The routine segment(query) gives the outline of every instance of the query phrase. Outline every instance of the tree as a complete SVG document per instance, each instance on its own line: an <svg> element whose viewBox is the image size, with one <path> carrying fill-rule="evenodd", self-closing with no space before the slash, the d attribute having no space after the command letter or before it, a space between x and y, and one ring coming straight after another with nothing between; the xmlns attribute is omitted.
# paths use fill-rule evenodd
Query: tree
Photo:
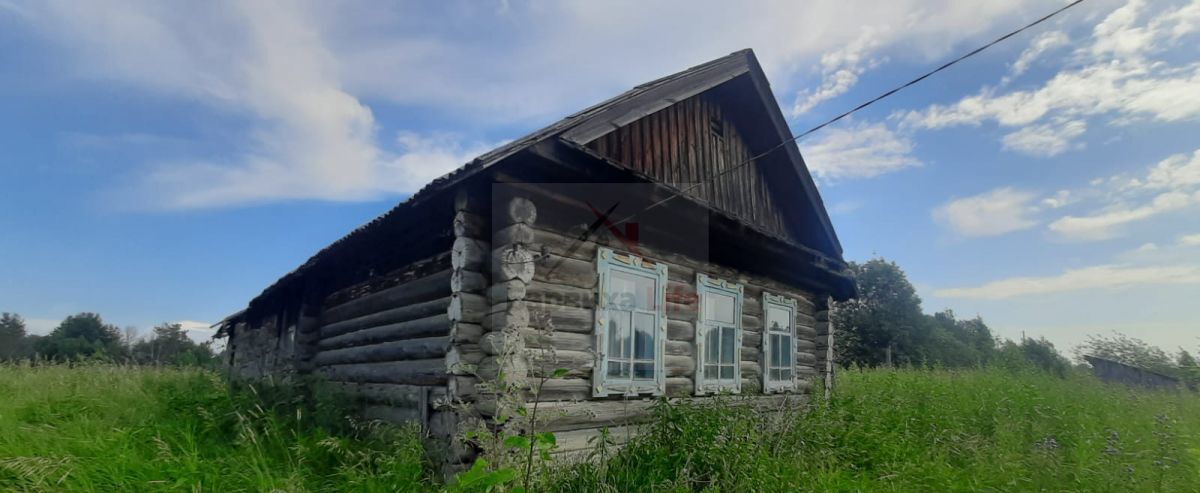
<svg viewBox="0 0 1200 493"><path fill-rule="evenodd" d="M97 313L85 312L69 316L47 336L36 342L36 350L47 357L55 359L71 359L88 357L117 358L124 356L126 352L121 342L120 332L115 326L105 323Z"/></svg>
<svg viewBox="0 0 1200 493"><path fill-rule="evenodd" d="M1070 362L1060 354L1052 343L1042 338L1037 339L1027 338L1018 343L1008 340L1004 342L998 352L997 359L1007 366L1018 368L1029 366L1060 376L1065 376L1070 366Z"/></svg>
<svg viewBox="0 0 1200 493"><path fill-rule="evenodd" d="M920 352L917 347L925 319L920 307L921 300L899 266L893 262L876 258L861 264L850 262L850 268L855 276L860 297L835 305L834 324L838 331L834 341L843 364L855 364L872 367L886 364L919 362Z"/></svg>
<svg viewBox="0 0 1200 493"><path fill-rule="evenodd" d="M135 358L139 363L146 364L202 365L210 363L214 360L215 356L211 349L211 343L198 344L190 339L180 323L163 323L153 328L151 339L137 342L132 349Z"/></svg>
<svg viewBox="0 0 1200 493"><path fill-rule="evenodd" d="M919 350L922 358L928 363L937 363L947 367L970 367L989 363L995 357L997 341L981 318L963 320L957 319L953 311L948 309L925 317L925 325L918 333Z"/></svg>
<svg viewBox="0 0 1200 493"><path fill-rule="evenodd" d="M0 360L10 360L26 357L29 351L29 343L24 320L19 314L4 312L0 314Z"/></svg>

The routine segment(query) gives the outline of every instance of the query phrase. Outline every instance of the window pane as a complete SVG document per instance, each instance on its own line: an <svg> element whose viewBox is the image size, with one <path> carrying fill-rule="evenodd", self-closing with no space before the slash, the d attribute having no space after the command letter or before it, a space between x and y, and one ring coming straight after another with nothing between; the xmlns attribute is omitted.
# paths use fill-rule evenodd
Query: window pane
<svg viewBox="0 0 1200 493"><path fill-rule="evenodd" d="M638 359L653 359L655 356L655 337L654 324L655 316L650 314L642 313L634 313L634 327L635 331L634 350L634 357Z"/></svg>
<svg viewBox="0 0 1200 493"><path fill-rule="evenodd" d="M735 309L735 297L721 293L709 292L705 294L704 316L706 321L730 324L734 323Z"/></svg>
<svg viewBox="0 0 1200 493"><path fill-rule="evenodd" d="M733 364L734 360L735 342L735 329L731 327L724 327L720 329L721 337L721 344L720 363Z"/></svg>
<svg viewBox="0 0 1200 493"><path fill-rule="evenodd" d="M608 351L609 358L628 359L631 353L630 338L629 321L631 314L627 312L612 310L610 313L608 329L609 344Z"/></svg>
<svg viewBox="0 0 1200 493"><path fill-rule="evenodd" d="M629 378L629 363L619 362L608 362L608 376L613 377L618 377Z"/></svg>
<svg viewBox="0 0 1200 493"><path fill-rule="evenodd" d="M704 368L704 377L707 379L716 379L718 375L718 366L714 364L707 364Z"/></svg>
<svg viewBox="0 0 1200 493"><path fill-rule="evenodd" d="M768 374L769 376L769 380L774 381L780 380L780 370L776 369L771 369Z"/></svg>
<svg viewBox="0 0 1200 493"><path fill-rule="evenodd" d="M766 316L766 323L769 330L780 332L790 332L791 328L790 311L780 307L772 305L768 305Z"/></svg>
<svg viewBox="0 0 1200 493"><path fill-rule="evenodd" d="M782 359L782 365L790 368L792 364L792 354L794 350L791 336L781 336L781 352L783 356Z"/></svg>
<svg viewBox="0 0 1200 493"><path fill-rule="evenodd" d="M605 295L610 306L625 310L639 309L646 310L656 310L656 304L655 288L657 283L655 278L634 274L614 269L610 271L608 291Z"/></svg>
<svg viewBox="0 0 1200 493"><path fill-rule="evenodd" d="M644 362L642 363L634 363L634 373L633 377L636 379L654 379L654 364L651 362Z"/></svg>
<svg viewBox="0 0 1200 493"><path fill-rule="evenodd" d="M780 370L781 377L779 378L782 380L787 381L792 379L792 370L790 368L786 369Z"/></svg>
<svg viewBox="0 0 1200 493"><path fill-rule="evenodd" d="M706 331L705 340L705 361L712 363L717 363L719 356L720 346L719 329L711 328Z"/></svg>
<svg viewBox="0 0 1200 493"><path fill-rule="evenodd" d="M781 366L782 359L780 349L780 336L776 334L770 334L770 341L771 349L770 353L769 364L772 367L776 367Z"/></svg>
<svg viewBox="0 0 1200 493"><path fill-rule="evenodd" d="M732 380L734 377L734 371L733 366L729 365L723 365L720 369L720 378L723 380Z"/></svg>

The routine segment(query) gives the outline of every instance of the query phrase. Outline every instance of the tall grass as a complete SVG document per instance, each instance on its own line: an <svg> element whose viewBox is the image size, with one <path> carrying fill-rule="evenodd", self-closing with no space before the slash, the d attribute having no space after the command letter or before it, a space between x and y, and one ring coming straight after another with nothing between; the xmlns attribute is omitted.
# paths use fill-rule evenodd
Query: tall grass
<svg viewBox="0 0 1200 493"><path fill-rule="evenodd" d="M0 366L0 491L425 491L430 483L424 470L422 445L414 429L393 429L350 421L336 404L318 399L316 406L299 406L299 396L280 391L230 390L220 376L208 371L99 365L70 368L63 366L9 366Z"/></svg>
<svg viewBox="0 0 1200 493"><path fill-rule="evenodd" d="M1200 492L1200 397L1191 393L1171 394L1104 385L1086 376L1053 377L1040 373L987 369L966 371L924 370L851 371L840 374L837 391L827 405L816 395L813 407L791 405L781 411L763 412L731 396L722 402L659 404L652 420L632 442L602 459L545 469L532 491L778 491L1189 492ZM231 391L219 375L204 371L97 366L79 368L0 366L0 491L426 491L439 489L416 430L356 422L345 417L347 410L326 398L294 395L283 391Z"/></svg>
<svg viewBox="0 0 1200 493"><path fill-rule="evenodd" d="M1104 385L1084 375L1060 379L1040 373L996 369L963 371L927 370L883 370L843 372L829 405L778 414L763 413L747 407L690 403L659 406L655 418L642 435L610 459L577 465L547 482L547 489L562 491L838 491L926 492L959 491L1010 492L1193 492L1200 491L1200 399L1196 395L1140 391Z"/></svg>

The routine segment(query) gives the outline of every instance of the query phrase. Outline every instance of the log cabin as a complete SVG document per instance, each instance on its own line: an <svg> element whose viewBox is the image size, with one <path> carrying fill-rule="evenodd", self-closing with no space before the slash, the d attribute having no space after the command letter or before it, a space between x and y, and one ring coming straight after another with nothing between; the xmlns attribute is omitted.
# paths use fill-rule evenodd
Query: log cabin
<svg viewBox="0 0 1200 493"><path fill-rule="evenodd" d="M242 310L219 322L219 336L228 338L224 363L233 378L309 381L311 375L355 397L368 417L422 423L434 436L453 437L465 421L460 403L475 403L479 413L497 412L485 381L501 376L524 385L523 402L538 401L563 452L581 448L602 428L627 429L648 415L650 403L659 398L700 398L727 393L799 404L818 382L828 382L834 359L828 313L830 302L855 296L854 283L820 196L754 53L743 50L637 87L484 154L432 182L389 211L338 240L262 291ZM450 460L470 461L469 449Z"/></svg>

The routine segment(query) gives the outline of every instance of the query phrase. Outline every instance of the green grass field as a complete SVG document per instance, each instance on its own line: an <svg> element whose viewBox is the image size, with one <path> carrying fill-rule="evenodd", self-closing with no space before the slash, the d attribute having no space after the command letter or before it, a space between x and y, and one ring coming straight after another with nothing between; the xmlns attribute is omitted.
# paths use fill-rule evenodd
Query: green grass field
<svg viewBox="0 0 1200 493"><path fill-rule="evenodd" d="M1150 393L1106 386L1084 377L1060 378L995 369L966 371L883 370L842 373L834 400L803 415L763 413L736 406L719 409L689 405L662 405L642 436L613 456L572 467L543 468L533 489L543 491L1109 491L1200 492L1200 398L1193 394ZM349 421L336 406L322 405L315 412L300 411L289 396L231 392L217 375L203 371L90 366L2 367L0 374L0 491L425 491L441 489L426 463L416 430Z"/></svg>

